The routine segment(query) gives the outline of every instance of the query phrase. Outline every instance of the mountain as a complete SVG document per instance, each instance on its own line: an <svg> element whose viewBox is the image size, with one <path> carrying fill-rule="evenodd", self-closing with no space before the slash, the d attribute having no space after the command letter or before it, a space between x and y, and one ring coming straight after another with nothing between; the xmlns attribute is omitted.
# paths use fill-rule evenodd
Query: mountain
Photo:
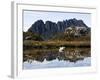
<svg viewBox="0 0 100 80"><path fill-rule="evenodd" d="M32 25L28 30L28 32L38 33L38 34L42 35L44 39L50 39L50 38L58 33L63 33L64 32L66 28L74 26L72 27L83 27L88 28L88 27L82 20L78 20L74 18L72 19L67 20L59 21L57 23L50 21L46 21L44 24L43 20L38 20L32 24Z"/></svg>

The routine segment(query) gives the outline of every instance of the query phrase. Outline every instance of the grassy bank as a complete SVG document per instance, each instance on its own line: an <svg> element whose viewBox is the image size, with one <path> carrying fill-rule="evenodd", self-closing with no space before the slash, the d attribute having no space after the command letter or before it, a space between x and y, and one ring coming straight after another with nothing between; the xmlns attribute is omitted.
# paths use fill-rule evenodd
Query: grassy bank
<svg viewBox="0 0 100 80"><path fill-rule="evenodd" d="M57 48L62 46L69 47L90 47L91 45L90 46L90 41L37 41L29 40L25 40L23 43L24 50L26 47L27 49L30 48Z"/></svg>

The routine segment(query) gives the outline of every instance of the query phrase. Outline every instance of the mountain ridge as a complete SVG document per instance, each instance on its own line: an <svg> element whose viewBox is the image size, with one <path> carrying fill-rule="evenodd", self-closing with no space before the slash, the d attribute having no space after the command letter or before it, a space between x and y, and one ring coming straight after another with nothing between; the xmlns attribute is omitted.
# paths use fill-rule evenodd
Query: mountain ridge
<svg viewBox="0 0 100 80"><path fill-rule="evenodd" d="M61 21L55 22L49 21L49 20L44 23L44 21L40 19L41 20L38 20L32 24L30 28L29 27L28 32L38 33L39 34L43 36L45 37L43 38L50 38L54 35L58 33L62 33L66 31L64 30L69 27L83 27L87 29L90 28L82 21L84 20L78 20L74 18L72 19L66 20L68 19Z"/></svg>

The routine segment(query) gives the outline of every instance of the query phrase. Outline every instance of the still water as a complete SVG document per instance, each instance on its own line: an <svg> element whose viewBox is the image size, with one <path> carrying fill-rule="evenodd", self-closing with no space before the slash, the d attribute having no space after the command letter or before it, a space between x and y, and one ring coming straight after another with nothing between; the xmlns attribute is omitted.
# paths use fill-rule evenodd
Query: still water
<svg viewBox="0 0 100 80"><path fill-rule="evenodd" d="M90 48L66 48L63 52L59 52L59 50L57 49L48 50L38 49L26 50L24 51L23 60L23 69L33 69L48 68L53 68L68 67L78 67L91 66L91 55Z"/></svg>

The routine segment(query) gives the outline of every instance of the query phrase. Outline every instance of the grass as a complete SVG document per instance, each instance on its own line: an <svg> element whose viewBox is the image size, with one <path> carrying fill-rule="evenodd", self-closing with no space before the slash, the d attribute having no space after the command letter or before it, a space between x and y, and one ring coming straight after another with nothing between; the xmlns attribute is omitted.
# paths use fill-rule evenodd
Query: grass
<svg viewBox="0 0 100 80"><path fill-rule="evenodd" d="M53 41L37 41L29 40L25 40L23 43L23 47L28 49L29 48L57 48L62 46L69 47L90 47L91 46L90 41L57 41L59 40Z"/></svg>

